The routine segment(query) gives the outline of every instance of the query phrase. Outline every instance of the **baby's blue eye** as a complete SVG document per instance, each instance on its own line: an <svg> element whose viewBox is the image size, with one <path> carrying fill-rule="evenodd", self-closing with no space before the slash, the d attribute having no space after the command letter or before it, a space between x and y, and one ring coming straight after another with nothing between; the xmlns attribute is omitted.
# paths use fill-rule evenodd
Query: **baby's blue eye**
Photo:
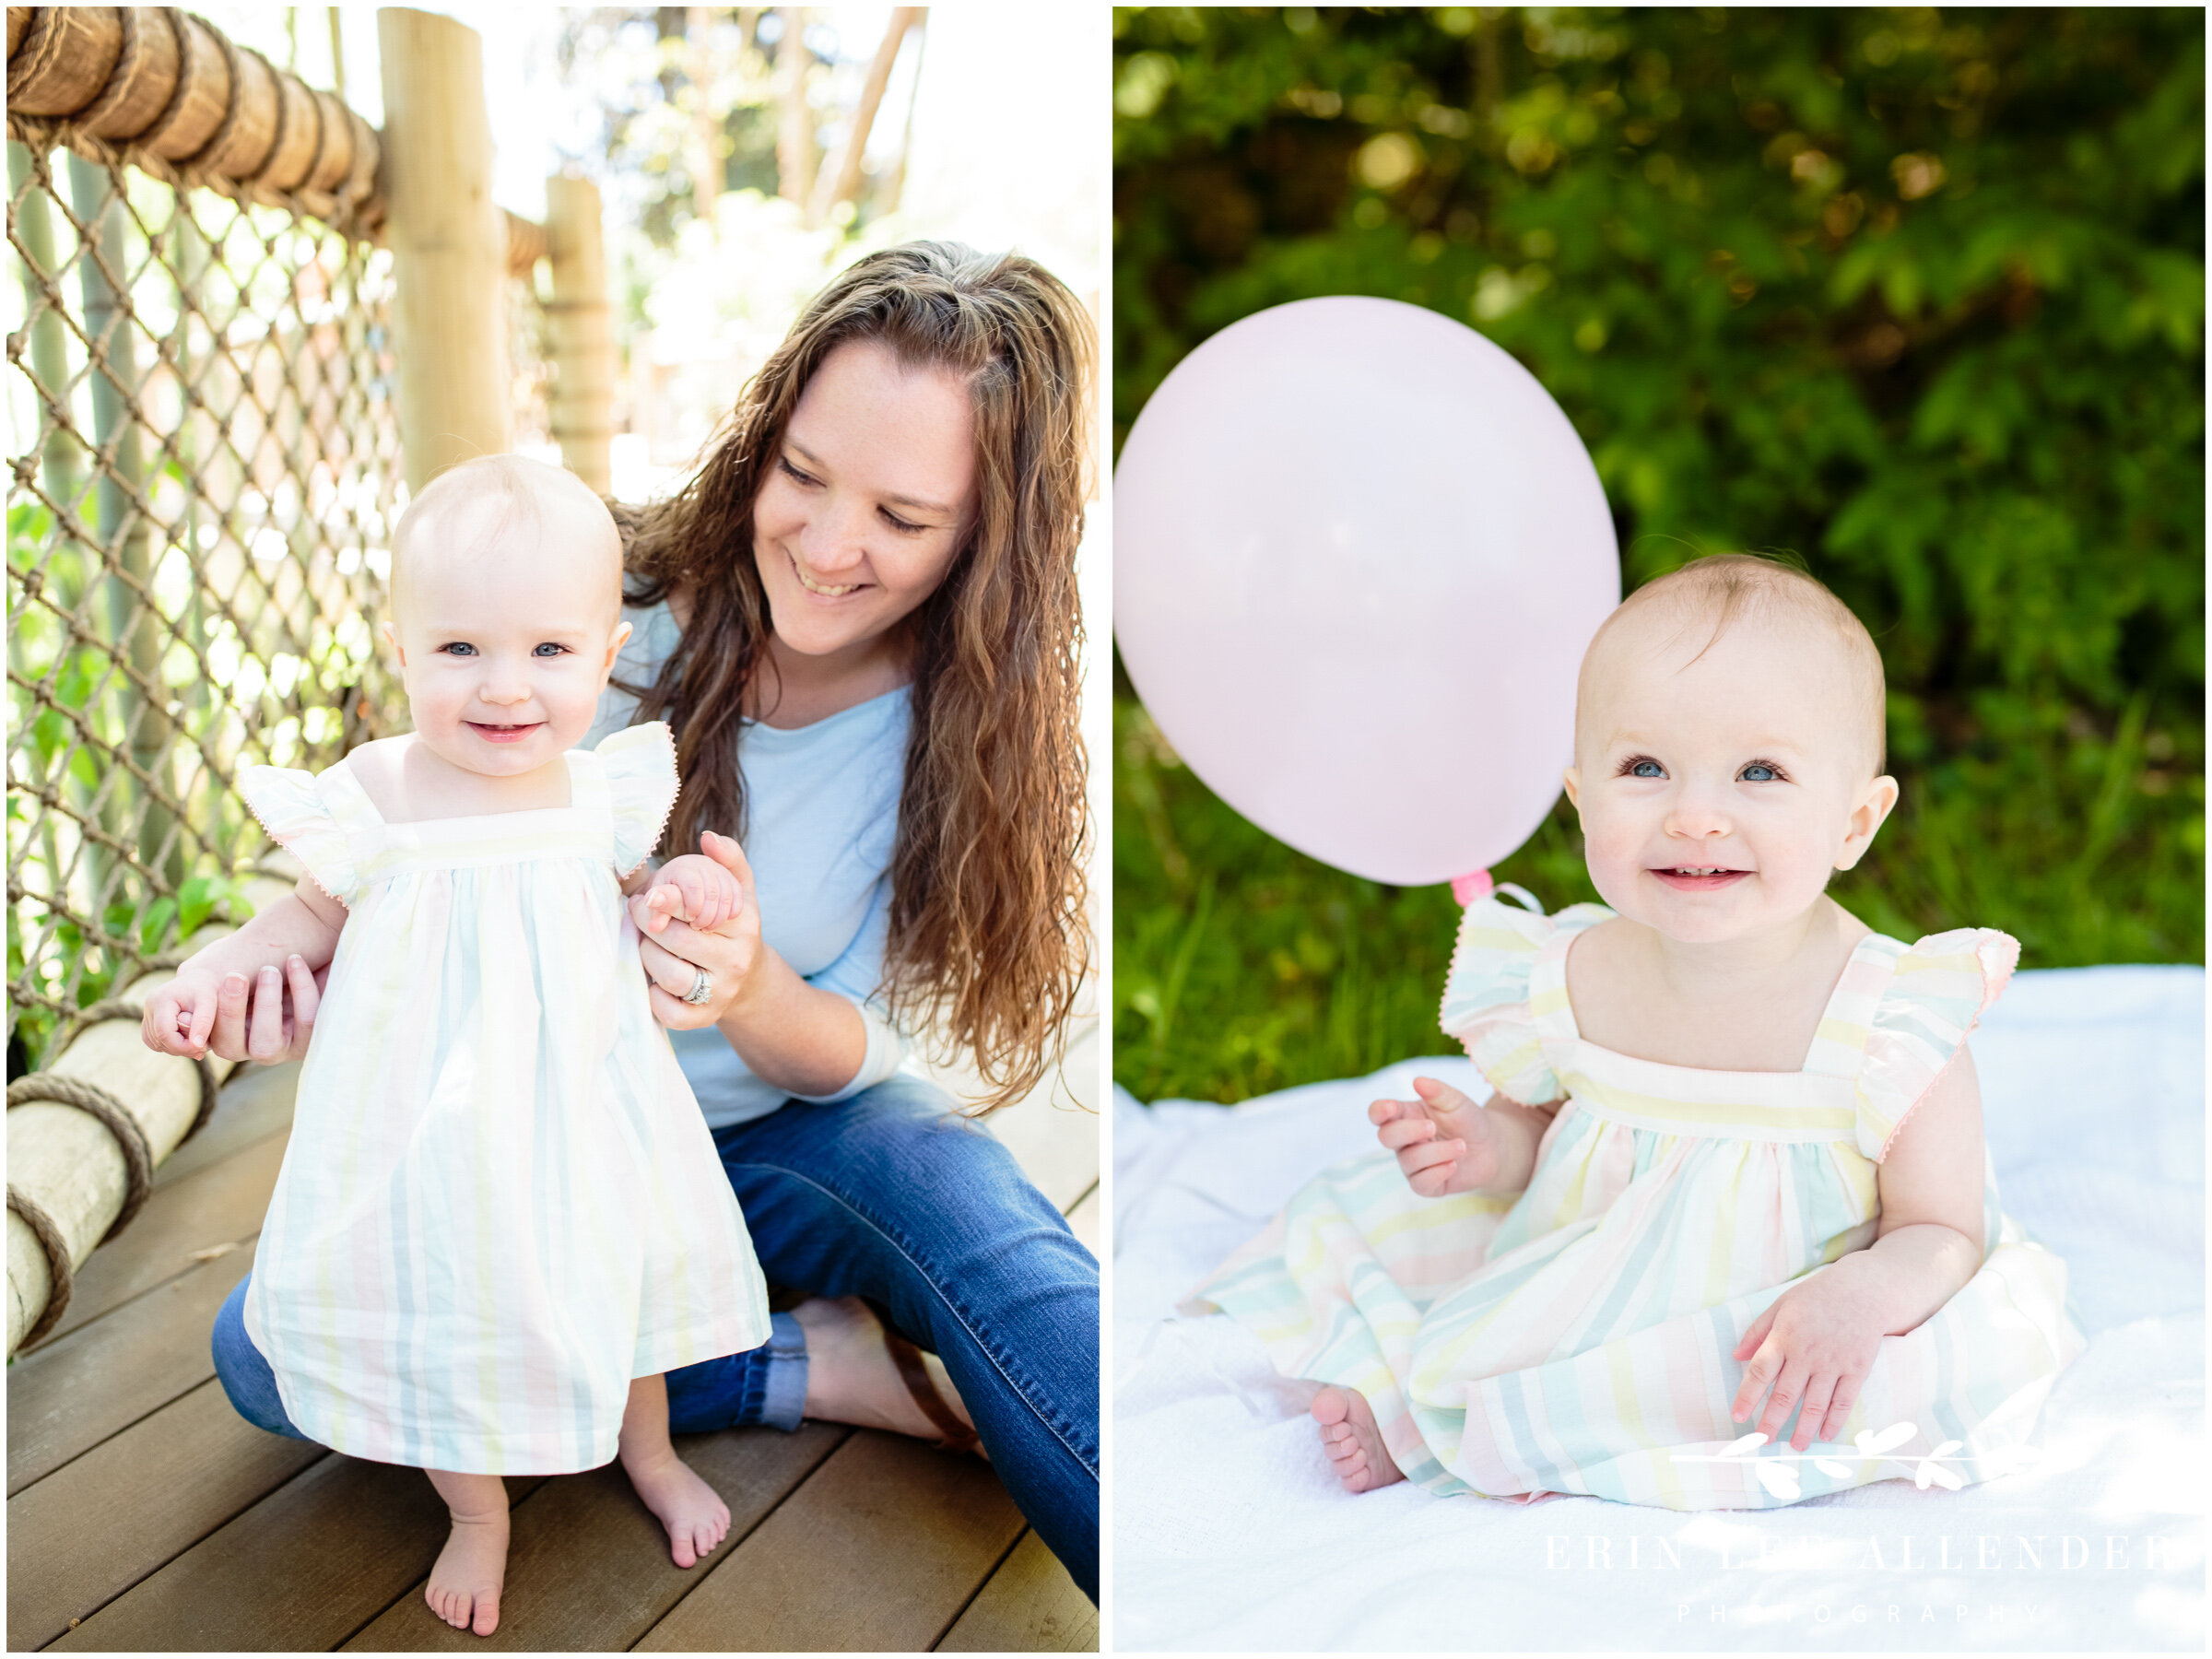
<svg viewBox="0 0 2212 1659"><path fill-rule="evenodd" d="M541 657L556 655L563 653L566 648L557 642L547 641L541 643L534 649L534 654Z"/></svg>
<svg viewBox="0 0 2212 1659"><path fill-rule="evenodd" d="M465 641L451 641L438 648L440 652L458 656L475 655L475 647Z"/></svg>
<svg viewBox="0 0 2212 1659"><path fill-rule="evenodd" d="M1665 775L1664 769L1657 761L1647 759L1636 761L1630 770L1630 775L1641 778L1654 779L1663 779Z"/></svg>
<svg viewBox="0 0 2212 1659"><path fill-rule="evenodd" d="M1764 763L1754 762L1747 766L1740 775L1741 780L1756 782L1775 781L1779 775L1773 768Z"/></svg>

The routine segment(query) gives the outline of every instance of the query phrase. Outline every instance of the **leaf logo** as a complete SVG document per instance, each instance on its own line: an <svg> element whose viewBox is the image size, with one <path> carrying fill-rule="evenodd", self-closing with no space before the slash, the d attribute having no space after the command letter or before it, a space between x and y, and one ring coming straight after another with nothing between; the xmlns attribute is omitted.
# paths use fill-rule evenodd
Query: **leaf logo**
<svg viewBox="0 0 2212 1659"><path fill-rule="evenodd" d="M1803 1496L1797 1471L1780 1459L1759 1459L1752 1464L1753 1471L1759 1483L1770 1494L1785 1500L1794 1500Z"/></svg>
<svg viewBox="0 0 2212 1659"><path fill-rule="evenodd" d="M1924 1489L1933 1482L1951 1490L1959 1490L1964 1483L1959 1477L1942 1466L1938 1461L1959 1449L1961 1442L1956 1440L1944 1441L1920 1460L1915 1469L1914 1481L1916 1488Z"/></svg>

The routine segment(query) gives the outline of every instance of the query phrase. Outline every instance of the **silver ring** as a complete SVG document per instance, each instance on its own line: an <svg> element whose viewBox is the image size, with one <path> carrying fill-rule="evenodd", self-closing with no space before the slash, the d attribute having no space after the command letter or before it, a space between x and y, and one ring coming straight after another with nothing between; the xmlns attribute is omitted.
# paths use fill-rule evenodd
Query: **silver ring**
<svg viewBox="0 0 2212 1659"><path fill-rule="evenodd" d="M695 982L682 999L687 1005L702 1006L711 999L712 989L712 978L705 970L695 965Z"/></svg>

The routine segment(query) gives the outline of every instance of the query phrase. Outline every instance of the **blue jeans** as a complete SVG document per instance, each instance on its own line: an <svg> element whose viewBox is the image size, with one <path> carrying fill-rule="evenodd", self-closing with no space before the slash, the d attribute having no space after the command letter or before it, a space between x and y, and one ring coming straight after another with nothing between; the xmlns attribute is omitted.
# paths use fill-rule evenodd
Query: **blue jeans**
<svg viewBox="0 0 2212 1659"><path fill-rule="evenodd" d="M900 1075L847 1101L824 1106L794 1100L769 1116L717 1131L714 1139L768 1279L776 1285L824 1296L863 1295L884 1308L898 1329L943 1359L1001 1478L1030 1523L1093 1601L1098 1596L1100 1317L1098 1265L995 1138L951 1114L954 1102L927 1082ZM795 1428L806 1390L805 1337L790 1314L779 1314L765 1346L668 1374L671 1430L681 1433L759 1424ZM301 1438L285 1415L271 1370L242 1328L243 1281L218 1312L212 1343L218 1373L236 1410L260 1428Z"/></svg>

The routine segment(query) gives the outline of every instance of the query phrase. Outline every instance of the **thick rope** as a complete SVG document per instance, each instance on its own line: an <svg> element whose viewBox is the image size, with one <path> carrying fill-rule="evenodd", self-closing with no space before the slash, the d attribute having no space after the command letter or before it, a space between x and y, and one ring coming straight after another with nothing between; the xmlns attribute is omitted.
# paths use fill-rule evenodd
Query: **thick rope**
<svg viewBox="0 0 2212 1659"><path fill-rule="evenodd" d="M86 1030L106 1020L127 1019L135 1024L142 1024L145 1017L144 1002L119 997L101 1000L82 1008L57 1028L45 1051L58 1059ZM196 1135L213 1114L219 1094L220 1082L211 1059L204 1054L194 1061L200 1098L195 1116L178 1144L182 1145ZM145 968L175 967L181 959L173 952L145 962Z"/></svg>
<svg viewBox="0 0 2212 1659"><path fill-rule="evenodd" d="M120 7L121 42L118 59L103 89L88 106L74 113L70 119L90 130L131 94L141 53L138 19L141 7ZM180 85L185 78L180 74Z"/></svg>
<svg viewBox="0 0 2212 1659"><path fill-rule="evenodd" d="M219 154L237 126L244 107L241 49L226 33L218 30L214 33L226 63L229 89L223 114L214 132L199 149L179 159L180 171L192 170L212 156Z"/></svg>
<svg viewBox="0 0 2212 1659"><path fill-rule="evenodd" d="M191 32L182 11L173 7L161 7L157 10L171 29L175 43L178 75L168 103L148 126L130 141L134 147L150 156L185 108L192 87L190 41Z"/></svg>
<svg viewBox="0 0 2212 1659"><path fill-rule="evenodd" d="M6 82L7 100L12 103L23 88L46 70L59 56L64 32L54 8L36 8L26 37L18 42L17 53L9 63Z"/></svg>
<svg viewBox="0 0 2212 1659"><path fill-rule="evenodd" d="M241 181L250 188L273 188L266 183L269 173L282 157L288 135L290 100L285 95L286 76L276 70L264 53L253 52L269 74L276 94L276 105L268 149L255 168ZM315 102L311 89L306 92L311 108ZM312 178L312 164L303 178ZM242 99L236 103L242 108Z"/></svg>
<svg viewBox="0 0 2212 1659"><path fill-rule="evenodd" d="M65 1313L72 1294L74 1273L67 1244L55 1223L39 1205L23 1194L10 1182L6 1188L7 1208L22 1217L37 1238L47 1259L50 1271L50 1290L47 1304L39 1318L27 1332L18 1347L27 1348L43 1338Z"/></svg>
<svg viewBox="0 0 2212 1659"><path fill-rule="evenodd" d="M84 1112L102 1124L115 1139L124 1159L127 1186L122 1208L99 1242L106 1242L132 1220L151 1189L153 1162L150 1147L137 1120L117 1098L85 1080L38 1071L9 1083L6 1099L9 1109L29 1101L45 1100L69 1105Z"/></svg>

